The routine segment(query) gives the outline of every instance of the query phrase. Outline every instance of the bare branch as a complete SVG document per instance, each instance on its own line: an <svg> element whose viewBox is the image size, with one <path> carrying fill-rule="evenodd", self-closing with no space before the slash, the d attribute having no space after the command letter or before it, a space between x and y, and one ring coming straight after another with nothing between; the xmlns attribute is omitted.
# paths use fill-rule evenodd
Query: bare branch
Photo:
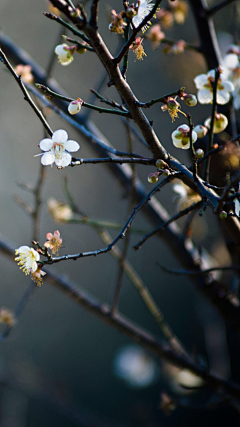
<svg viewBox="0 0 240 427"><path fill-rule="evenodd" d="M170 224L180 218L188 214L188 213L201 207L203 203L204 202L200 201L192 205L181 211L171 218L165 223L143 237L140 241L140 242L135 245L134 248L136 250L140 249L143 244L151 237L157 233L162 231Z"/></svg>

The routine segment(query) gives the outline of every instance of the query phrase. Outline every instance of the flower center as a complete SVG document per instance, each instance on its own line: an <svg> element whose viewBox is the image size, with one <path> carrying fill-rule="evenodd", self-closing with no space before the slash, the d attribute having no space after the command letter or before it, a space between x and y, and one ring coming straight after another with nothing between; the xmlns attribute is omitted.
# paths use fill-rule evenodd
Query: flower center
<svg viewBox="0 0 240 427"><path fill-rule="evenodd" d="M51 150L54 154L56 159L61 159L62 157L63 152L65 151L64 144L65 143L54 143L51 149Z"/></svg>

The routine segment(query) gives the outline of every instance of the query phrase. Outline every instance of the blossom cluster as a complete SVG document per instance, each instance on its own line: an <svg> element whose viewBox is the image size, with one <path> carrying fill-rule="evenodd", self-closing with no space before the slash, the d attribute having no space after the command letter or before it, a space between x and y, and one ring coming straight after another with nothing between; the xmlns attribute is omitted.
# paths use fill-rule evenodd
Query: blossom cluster
<svg viewBox="0 0 240 427"><path fill-rule="evenodd" d="M28 246L21 246L15 250L16 257L15 259L23 272L27 275L31 274L31 279L36 282L38 286L41 286L42 280L46 273L42 269L44 263L40 259L40 255L43 255L49 257L49 250L51 250L53 255L58 252L62 244L62 240L60 236L60 232L57 230L53 233L46 233L47 240L44 244L42 248L40 247L36 250ZM38 242L32 242L38 245Z"/></svg>

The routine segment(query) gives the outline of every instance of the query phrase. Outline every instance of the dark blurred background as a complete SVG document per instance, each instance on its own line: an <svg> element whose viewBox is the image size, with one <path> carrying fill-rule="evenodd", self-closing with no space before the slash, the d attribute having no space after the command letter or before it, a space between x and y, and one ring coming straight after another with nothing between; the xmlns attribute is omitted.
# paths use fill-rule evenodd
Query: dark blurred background
<svg viewBox="0 0 240 427"><path fill-rule="evenodd" d="M0 427L41 427L107 426L145 427L186 425L210 425L214 422L221 426L230 422L231 426L239 425L239 415L235 410L223 405L212 411L198 411L191 409L177 409L169 418L159 409L160 395L164 390L184 399L186 404L205 404L210 396L210 390L191 393L179 386L176 371L135 346L124 336L107 326L45 282L32 296L13 331L0 345ZM239 336L227 330L215 310L195 291L187 278L169 275L158 268L157 261L171 268L179 268L176 258L157 237L145 244L140 251L134 252L132 247L142 236L132 234L128 254L128 258L152 293L172 328L188 349L200 355L202 362L224 379L232 374L237 381L239 374ZM32 195L20 188L18 183L35 184L41 159L33 157L39 152L38 144L43 137L42 125L25 101L10 73L0 65L0 137L2 149L0 160L1 236L13 242L15 246L31 245L32 227L31 221L13 199L16 194L29 203L33 202ZM40 235L40 241L44 244L46 233L59 229L63 240L62 254L93 250L104 246L96 232L86 225L56 224L48 212L47 201L52 197L66 203L63 187L64 176L68 177L69 186L79 207L93 218L106 219L123 224L127 218L129 203L125 192L104 165L84 165L59 171L55 166L47 168L47 175L43 190ZM180 55L165 55L160 47L153 51L150 42L144 41L147 57L142 61L134 62L134 56L130 55L128 80L137 96L143 102L185 86L189 93L196 93L193 82L194 76L207 71L201 55L188 51ZM49 9L45 0L0 0L0 26L2 31L27 52L44 68L47 64L54 48L59 41L60 27L41 14ZM72 280L78 286L102 301L110 301L119 270L118 264L109 253L99 257L82 259L74 263L60 263L51 269ZM90 95L89 88L96 88L104 70L97 57L90 53L77 56L70 66L64 68L56 62L53 75L70 96L88 101ZM0 256L1 278L0 305L14 310L30 282L14 263ZM124 314L160 337L160 331L130 281L125 275L121 292L120 309ZM227 260L227 255L217 224L213 222L211 213L207 212L202 218L196 217L196 233L192 236L195 243ZM158 104L146 113L165 147L186 164L190 164L187 154L173 147L170 136L177 126L187 122L183 116L172 123L167 112L163 113ZM127 151L126 131L118 117L108 117L93 111L91 117L102 132L117 149ZM107 16L112 7L119 12L122 6L121 1L100 2L99 30L111 51L115 52L119 42L118 36L109 33ZM193 18L190 11L184 25L175 25L165 31L167 37L174 40L183 39L193 44L199 44ZM48 120L54 130L61 128L67 129L70 138L78 141L82 147L77 155L84 158L97 157L86 141L71 127L51 112ZM231 41L233 6L229 6L227 11L218 12L215 20L219 39L223 48ZM172 189L169 184L158 197L172 215L177 209ZM194 123L198 124L208 116L211 109L201 105L191 109ZM148 191L153 187L146 180L153 167L136 167L137 172L145 184ZM140 212L134 222L134 226L151 230L151 225ZM105 86L101 94L120 102L115 89ZM148 155L147 151L135 138L133 150ZM229 353L227 342L234 343L234 355ZM127 357L130 368L125 372L123 355ZM184 378L183 383L194 382L194 378ZM118 231L110 231L113 239ZM138 363L140 370L133 371Z"/></svg>

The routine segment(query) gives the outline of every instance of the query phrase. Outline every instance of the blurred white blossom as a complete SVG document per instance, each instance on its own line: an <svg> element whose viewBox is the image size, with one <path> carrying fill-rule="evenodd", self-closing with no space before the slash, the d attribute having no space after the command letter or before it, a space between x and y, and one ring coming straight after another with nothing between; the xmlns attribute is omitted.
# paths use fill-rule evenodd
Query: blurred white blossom
<svg viewBox="0 0 240 427"><path fill-rule="evenodd" d="M158 377L158 367L155 361L147 355L147 353L141 348L135 345L128 345L122 347L118 353L114 361L114 369L115 373L118 377L122 379L129 385L133 387L137 387L141 388L150 386Z"/></svg>

